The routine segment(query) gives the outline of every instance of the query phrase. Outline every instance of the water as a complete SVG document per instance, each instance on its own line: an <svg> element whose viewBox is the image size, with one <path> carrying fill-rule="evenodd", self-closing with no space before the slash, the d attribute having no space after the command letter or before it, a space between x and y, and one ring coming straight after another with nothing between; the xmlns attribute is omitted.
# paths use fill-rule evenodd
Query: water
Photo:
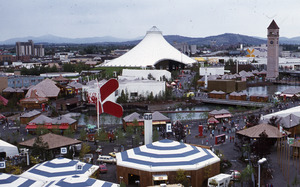
<svg viewBox="0 0 300 187"><path fill-rule="evenodd" d="M244 92L245 93L249 96L254 94L267 95L270 97L276 92L281 92L289 88L295 88L300 86L288 85L270 85L272 86L267 86L251 87L247 88ZM172 120L170 121L183 120L189 120L189 119L193 120L206 119L207 117L207 113L203 112L196 112L194 113L171 113L165 114ZM175 111L183 111L181 110L188 111L208 111L224 109L235 108L237 107L230 107L226 105L222 105L202 104L204 105L200 105L190 108L183 108L185 109L180 108Z"/></svg>
<svg viewBox="0 0 300 187"><path fill-rule="evenodd" d="M183 120L193 120L206 119L207 115L209 111L215 110L234 108L236 108L235 107L224 105L202 104L200 104L192 107L182 108L178 108L174 111L208 111L208 112L194 112L189 113L185 112L173 113L162 113L164 114L172 120L170 121ZM281 92L289 88L295 88L300 86L286 85L273 85L271 86L267 86L251 87L247 88L244 92L248 95L252 95L257 94L267 95L270 97L276 92ZM106 114L101 114L100 117L100 127L103 126L107 128L107 127L116 126L116 124L122 125L122 118L117 118L113 116ZM84 125L88 124L97 125L97 118L95 115L81 114L81 115L78 122L79 125ZM129 114L124 113L123 117Z"/></svg>
<svg viewBox="0 0 300 187"><path fill-rule="evenodd" d="M246 95L252 95L257 94L268 95L269 97L273 95L276 92L281 92L289 88L294 88L298 87L299 89L299 86L289 85L273 85L271 86L267 86L253 87L246 88L248 89L244 92L248 94Z"/></svg>

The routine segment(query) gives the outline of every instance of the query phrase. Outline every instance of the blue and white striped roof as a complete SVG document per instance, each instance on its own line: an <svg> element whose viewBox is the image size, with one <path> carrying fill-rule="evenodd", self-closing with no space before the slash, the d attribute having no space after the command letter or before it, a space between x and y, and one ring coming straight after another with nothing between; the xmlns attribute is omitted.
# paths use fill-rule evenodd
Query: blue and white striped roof
<svg viewBox="0 0 300 187"><path fill-rule="evenodd" d="M73 160L65 158L58 158L39 164L38 164L28 170L22 174L20 175L23 177L31 179L43 181L45 182L57 180L75 175L88 177L94 173L99 167L99 166L89 164L75 160ZM80 171L77 167L78 165L82 166Z"/></svg>
<svg viewBox="0 0 300 187"><path fill-rule="evenodd" d="M0 173L0 186L3 187L14 187L18 186L27 187L40 187L44 185L44 183L43 182L30 179L29 179L22 177L14 175L4 173Z"/></svg>
<svg viewBox="0 0 300 187"><path fill-rule="evenodd" d="M45 187L71 187L69 186L78 187L76 186L81 187L119 187L119 185L117 184L95 179L82 176L80 176L74 175L74 176L62 179L57 181L53 181L46 184Z"/></svg>
<svg viewBox="0 0 300 187"><path fill-rule="evenodd" d="M171 171L177 171L178 169L189 170L197 170L220 161L219 157L216 156L211 150L182 143L175 141L165 139L153 143L135 148L116 154L117 160L117 165L129 168L152 172Z"/></svg>

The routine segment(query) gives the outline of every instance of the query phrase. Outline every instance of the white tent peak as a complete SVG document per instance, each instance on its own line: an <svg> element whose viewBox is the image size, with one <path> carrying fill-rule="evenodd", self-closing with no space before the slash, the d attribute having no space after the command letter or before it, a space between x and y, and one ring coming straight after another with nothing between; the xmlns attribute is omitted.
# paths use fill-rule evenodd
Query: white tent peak
<svg viewBox="0 0 300 187"><path fill-rule="evenodd" d="M162 32L155 26L154 26L148 30L147 33L148 34L155 33L162 34Z"/></svg>

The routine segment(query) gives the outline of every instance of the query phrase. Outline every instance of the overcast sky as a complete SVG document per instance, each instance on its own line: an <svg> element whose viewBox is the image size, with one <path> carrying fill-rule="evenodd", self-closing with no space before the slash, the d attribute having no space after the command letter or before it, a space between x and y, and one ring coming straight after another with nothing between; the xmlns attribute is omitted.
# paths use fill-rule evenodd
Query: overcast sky
<svg viewBox="0 0 300 187"><path fill-rule="evenodd" d="M192 37L203 37L228 33L234 33L252 36L266 37L267 29L266 29L274 18L280 28L280 36L291 37L300 36L300 1L298 0L186 0L0 0L0 34L0 41L16 37L35 36L40 36L48 34L70 38L111 36L119 38L130 39L139 37L145 35L146 31L155 25L163 32L163 35L178 35Z"/></svg>

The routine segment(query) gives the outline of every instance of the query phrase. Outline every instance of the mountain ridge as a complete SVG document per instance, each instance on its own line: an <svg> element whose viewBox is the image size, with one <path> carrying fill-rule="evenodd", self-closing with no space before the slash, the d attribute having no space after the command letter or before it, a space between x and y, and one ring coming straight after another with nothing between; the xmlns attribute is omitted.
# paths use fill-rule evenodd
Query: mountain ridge
<svg viewBox="0 0 300 187"><path fill-rule="evenodd" d="M97 37L72 38L63 37L47 34L49 35L45 35L37 37L32 36L12 38L4 41L0 41L0 45L14 45L17 41L24 42L29 40L33 40L37 44L41 43L46 44L111 44L136 45L144 37L138 37L135 39L130 39L118 38L109 36ZM186 43L190 45L210 45L212 42L215 45L235 45L239 44L256 45L265 44L268 39L264 38L239 34L231 33L225 33L219 35L204 37L189 37L177 35L166 35L164 36L167 41L172 44L176 42L179 43ZM285 37L280 37L279 42L282 44L300 44L300 36L298 37L289 38Z"/></svg>

